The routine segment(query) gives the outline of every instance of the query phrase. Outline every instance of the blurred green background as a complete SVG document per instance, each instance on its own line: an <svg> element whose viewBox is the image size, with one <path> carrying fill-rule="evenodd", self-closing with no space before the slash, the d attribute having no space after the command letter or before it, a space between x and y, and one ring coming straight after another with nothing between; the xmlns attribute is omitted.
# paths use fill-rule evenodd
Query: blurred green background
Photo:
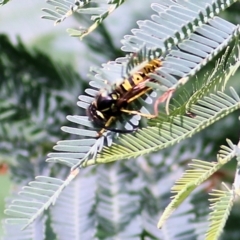
<svg viewBox="0 0 240 240"><path fill-rule="evenodd" d="M5 203L5 199L10 193L11 184L10 177L8 174L3 174L5 175L0 175L0 189L1 187L0 194L0 218L1 222L4 216L3 211L4 211ZM3 233L2 224L1 223L0 232L0 240Z"/></svg>

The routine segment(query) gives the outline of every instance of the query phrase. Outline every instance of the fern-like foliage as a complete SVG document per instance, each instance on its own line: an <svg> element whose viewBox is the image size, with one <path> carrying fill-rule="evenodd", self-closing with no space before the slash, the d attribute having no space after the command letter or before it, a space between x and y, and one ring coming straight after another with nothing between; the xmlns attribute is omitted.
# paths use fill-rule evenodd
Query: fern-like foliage
<svg viewBox="0 0 240 240"><path fill-rule="evenodd" d="M167 147L179 142L184 139L191 136L221 118L236 110L240 107L239 103L240 99L236 92L232 88L231 90L233 94L231 97L221 92L215 94L211 94L210 97L203 98L202 102L207 103L204 105L191 105L191 112L197 116L193 118L186 116L170 116L168 121L164 122L159 119L159 122L156 122L154 127L150 127L140 130L134 135L128 135L122 136L118 140L120 144L114 144L110 147L104 149L102 153L99 154L97 158L86 161L83 165L86 166L98 163L105 163L123 159L135 158L141 155L150 153Z"/></svg>
<svg viewBox="0 0 240 240"><path fill-rule="evenodd" d="M93 234L97 239L111 239L115 236L124 239L154 239L172 237L180 239L181 233L185 237L194 238L196 234L194 226L190 223L193 215L188 212L194 207L190 202L185 201L187 207L176 216L176 222L185 223L188 227L170 235L165 227L163 234L152 230L160 209L151 209L149 196L160 198L160 194L155 193L157 187L166 185L163 178L162 182L155 180L144 181L152 166L141 166L138 172L140 176L136 176L136 171L126 175L119 162L117 166L106 169L101 165L97 170L97 181L89 177L85 182L81 177L73 182L80 171L79 167L85 167L99 163L106 163L123 159L135 158L174 145L182 140L192 136L240 107L240 98L234 89L230 87L230 94L223 93L226 83L239 66L239 43L237 39L234 50L230 52L230 57L225 57L226 61L222 60L208 77L203 80L202 87L189 99L184 102L183 106L170 108L170 116L162 114L155 120L151 121L151 126L140 130L130 135L124 134L115 142L118 134L107 130L101 138L97 137L98 128L85 114L81 116L76 115L66 117L70 122L79 126L62 127L63 131L77 136L78 139L59 141L53 149L60 152L50 153L47 162L62 163L73 169L65 180L61 180L56 177L40 176L23 188L21 194L25 199L15 200L11 203L6 211L12 218L7 223L16 223L24 227L30 225L53 204L59 199L59 202L51 212L52 226L59 239L80 238L87 238ZM162 66L148 76L155 81L151 88L158 90L160 96L170 95L183 85L227 46L234 42L239 34L239 28L215 15L236 1L228 1L225 5L221 0L200 2L192 1L171 1L166 0L151 6L159 15L153 15L153 21L148 20L139 22L140 29L133 30L134 36L127 36L124 41L124 50L136 53L131 55L103 65L101 69L94 69L94 76L91 76L90 88L86 90L86 95L80 95L78 104L83 110L87 109L102 88L111 91L117 82L137 72L140 64L156 58L162 61ZM186 197L191 191L227 161L228 154L237 154L223 148L219 156L220 161L216 164L204 163L195 161L193 173L187 172L182 181L178 182L175 190L181 193L166 215L167 217ZM53 20L63 21L67 15L79 10L90 1L77 1L68 9L69 1L50 0L58 13L48 12L56 16ZM140 116L129 117L123 114L116 125L131 130L139 126ZM149 112L143 104L152 102L154 92L133 105L142 112ZM78 187L89 189L94 183L98 186L99 192L92 193L95 189L90 189L87 196L79 197ZM101 12L94 25L88 32L95 28L110 12L109 8L105 13ZM0 118L5 119L15 113L8 110L7 103L3 102L5 109ZM64 211L71 225L67 226L58 215ZM133 187L139 184L134 184L133 175L140 184L139 191L143 196L139 196ZM79 205L87 207L76 212L71 211L71 205ZM79 230L73 233L71 227L83 224ZM125 1L110 1L116 7ZM135 202L139 202L146 207L141 213L140 206ZM164 161L160 160L158 166L162 167ZM126 162L126 167L135 168ZM94 231L90 229L93 225L97 227ZM167 195L166 189L160 193ZM152 182L157 184L150 189ZM82 218L75 219L78 213ZM93 14L92 9L85 9ZM216 73L223 70L222 75ZM87 32L81 32L82 36ZM190 185L185 181L191 181Z"/></svg>
<svg viewBox="0 0 240 240"><path fill-rule="evenodd" d="M80 37L81 39L86 36L97 28L99 24L101 24L105 18L106 18L118 7L126 1L124 0L100 0L102 1L96 0L77 0L73 1L73 0L68 1L62 0L47 0L47 4L48 3L54 6L54 10L48 9L41 9L50 15L41 17L45 19L53 20L55 25L60 23L64 21L68 17L72 15L77 12L77 13L82 14L91 15L91 19L94 23L89 27L87 28L81 25L80 30L70 29L67 30L70 35L76 37Z"/></svg>
<svg viewBox="0 0 240 240"><path fill-rule="evenodd" d="M214 189L210 194L211 198L212 197L209 201L211 202L211 209L212 211L210 215L210 226L207 232L206 236L206 240L218 240L223 230L223 228L227 220L230 213L230 211L233 205L234 198L234 194L232 191L228 190L223 191Z"/></svg>
<svg viewBox="0 0 240 240"><path fill-rule="evenodd" d="M172 188L172 193L174 193L173 199L164 212L159 220L158 227L161 228L163 224L166 220L172 213L191 193L194 190L201 184L209 178L225 164L234 158L236 154L235 148L233 144L228 139L228 142L231 147L222 146L217 157L218 162L208 162L194 159L189 165L192 169L186 170L182 177L178 180L177 180L175 184Z"/></svg>
<svg viewBox="0 0 240 240"><path fill-rule="evenodd" d="M40 217L33 223L31 227L29 227L26 231L22 231L21 227L22 228L21 224L14 225L14 232L13 229L13 225L8 223L5 223L3 224L5 232L5 238L4 236L3 240L11 240L30 239L37 239L42 240L46 239L46 233L45 235L46 227L46 223L47 217L45 216L41 216L43 217ZM31 206L28 204L26 204L26 213L30 212L28 206Z"/></svg>
<svg viewBox="0 0 240 240"><path fill-rule="evenodd" d="M237 167L234 182L231 189L223 183L225 190L218 190L214 189L210 194L212 198L208 200L211 202L211 208L212 212L210 213L209 220L209 226L208 230L206 234L206 240L215 239L219 239L229 215L235 200L238 195L239 197L239 159L240 153L239 148L240 144L235 145L228 139L229 147L225 146L220 147L222 148L219 154L219 161L225 161L223 160L231 151L231 155L237 158Z"/></svg>
<svg viewBox="0 0 240 240"><path fill-rule="evenodd" d="M87 170L82 171L80 176L72 182L72 184L61 193L61 195L56 203L51 209L51 224L56 235L58 240L73 239L90 239L94 236L96 231L94 227L95 223L95 214L91 214L94 209L96 202L96 185L97 183L96 176L91 174L88 168Z"/></svg>
<svg viewBox="0 0 240 240"><path fill-rule="evenodd" d="M235 2L236 1L225 1L225 2L217 0L211 1L212 0L200 1L202 2L180 0L178 1L167 0L152 4L152 9L158 13L152 16L152 20L138 21L139 29L134 29L133 32L134 36L128 35L124 37L122 50L129 52L135 52L142 48L143 44L150 48L155 47L159 47L164 52L181 42L189 36L191 39L191 34L196 31L201 35L208 32L208 37L220 40L226 34L220 34L218 37L211 33L211 29L213 26L222 31L229 31L232 24L224 24L220 22L215 25L212 21L219 12L223 10ZM200 38L192 37L199 42L202 42ZM208 46L212 46L211 41L208 41ZM207 26L202 26L207 23Z"/></svg>
<svg viewBox="0 0 240 240"><path fill-rule="evenodd" d="M176 194L171 202L165 210L160 219L158 223L158 228L161 228L164 223L166 220L179 205L188 197L190 193L204 181L207 179L222 166L221 164L213 163L197 160L193 160L191 164L189 165L194 169L188 170L187 169L182 178L180 178L172 188L172 193Z"/></svg>
<svg viewBox="0 0 240 240"><path fill-rule="evenodd" d="M96 192L99 203L96 207L95 212L96 216L95 218L97 226L96 227L97 230L96 235L101 239L102 232L107 233L106 238L110 239L117 236L121 239L125 238L128 239L134 238L134 236L141 235L142 229L138 227L139 225L139 221L138 217L140 212L141 206L140 201L140 197L137 192L134 188L134 181L132 182L134 176L132 171L124 171L126 168L119 163L118 165L103 166L97 169L97 187L98 191Z"/></svg>
<svg viewBox="0 0 240 240"><path fill-rule="evenodd" d="M45 209L48 209L50 205L54 204L56 200L59 196L65 187L69 185L69 183L78 175L78 170L74 170L68 177L65 181L59 180L61 179L42 176L36 177L35 181L29 183L29 186L24 187L19 194L25 198L21 200L12 201L8 208L5 212L6 214L14 217L15 218L10 218L5 221L11 224L16 223L24 228L29 225L35 220L43 213ZM31 205L32 201L34 203Z"/></svg>
<svg viewBox="0 0 240 240"><path fill-rule="evenodd" d="M239 33L239 27L226 23L230 28L225 32L219 32L224 30L220 30L219 24L223 25L224 20L217 18L213 18L211 26L203 25L201 29L207 28L208 31L203 30L192 34L192 39L188 39L178 45L178 49L170 51L162 61L162 66L156 70L156 73L150 73L149 76L156 81L155 87L160 89L160 94L171 95L178 87L186 83L189 79L227 45L235 39L235 35ZM84 141L80 140L75 142L63 141L59 142L55 149L59 151L63 151L63 153L50 153L48 161L59 162L72 166L79 166L84 160L92 158L94 163L98 151L99 153L104 145L110 146L115 134L113 132L107 131L102 138L95 140L98 132L91 130L94 128L94 124L88 120L87 116L68 116L68 120L88 128L87 130L65 127L61 129L71 134L76 134L88 139L87 143L84 147ZM103 88L111 90L117 79L121 79L123 63L127 70L127 75L138 70L132 63L136 57L134 54L132 59L122 58L104 65L103 69L98 69L94 79L89 83L94 89L87 89L86 92L89 96L83 95L79 97L80 101L78 105L86 110L102 87ZM137 54L138 63L144 59L148 59L154 56L154 52L160 55L164 53L163 50L155 45L154 49L145 51L141 49ZM126 128L131 130L138 125L139 116L134 116L128 121L120 120L121 123L126 121ZM225 73L224 77L216 76L218 83L224 79L229 79ZM144 113L149 113L144 106L139 110ZM238 62L235 57L235 62L231 59L231 63L238 66ZM217 37L213 37L219 35L224 36L221 40ZM73 155L66 159L67 152ZM209 89L210 85L205 88L205 93ZM209 30L215 34L209 36ZM137 153L133 156L129 154L129 157L136 157ZM141 105L144 100L140 99ZM234 71L229 69L225 71ZM194 121L197 119L193 119L189 121ZM215 86L218 84L215 81ZM180 121L175 118L175 121ZM202 121L199 118L199 123ZM126 118L127 116L122 116Z"/></svg>
<svg viewBox="0 0 240 240"><path fill-rule="evenodd" d="M217 157L218 162L209 162L197 160L193 160L193 163L188 165L194 169L184 171L184 175L180 178L172 188L172 193L174 193L173 199L164 212L159 220L158 227L161 228L166 220L179 205L188 197L191 192L195 189L202 183L210 177L225 164L234 158L238 153L238 147L228 140L229 147L225 146L221 146L221 149ZM210 215L210 226L207 232L207 239L218 239L222 231L228 216L233 204L234 197L234 193L235 189L231 190L224 191L214 190L211 194L214 198L209 201L214 202L211 207L213 211Z"/></svg>
<svg viewBox="0 0 240 240"><path fill-rule="evenodd" d="M234 90L231 88L232 98L219 91L216 95L209 95L209 92L213 92L217 88L214 86L224 86L236 69L239 65L238 55L239 57L239 49L238 42L237 40L236 45L231 54L228 63L226 63L227 68L222 76L217 74L212 80L207 79L207 83L193 95L187 103L196 103L184 110L190 111L197 116L193 118L186 116L176 115L174 114L169 116L169 119L165 120L161 118L152 121L152 127L147 129L139 130L135 136L126 135L119 139L119 143L123 143L119 146L114 144L109 149L105 149L102 154L99 155L100 158L87 161L86 165L93 164L97 162L101 163L105 162L114 161L118 159L122 159L134 157L167 147L197 132L205 126L205 127L212 123L221 116L222 117L227 115L229 110L228 107L232 106L235 110L239 108L239 98ZM215 68L221 70L225 63L223 62ZM208 95L202 99L200 99L204 94Z"/></svg>

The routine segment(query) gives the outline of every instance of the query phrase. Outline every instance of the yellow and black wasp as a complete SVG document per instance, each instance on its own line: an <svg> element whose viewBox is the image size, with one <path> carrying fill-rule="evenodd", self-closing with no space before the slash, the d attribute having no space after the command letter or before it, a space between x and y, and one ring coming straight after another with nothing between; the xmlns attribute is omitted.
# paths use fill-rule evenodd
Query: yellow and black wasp
<svg viewBox="0 0 240 240"><path fill-rule="evenodd" d="M126 78L120 83L115 85L111 93L104 89L96 96L94 100L87 109L87 113L91 121L92 121L97 125L102 128L98 134L98 138L107 130L115 132L130 132L135 130L125 130L111 129L110 127L117 119L123 113L143 116L147 118L151 118L156 117L156 115L144 114L138 111L128 109L128 105L132 102L146 93L152 90L152 87L146 86L146 82L151 81L148 74L153 72L162 65L162 61L159 59L154 59L142 65L144 66L127 78Z"/></svg>

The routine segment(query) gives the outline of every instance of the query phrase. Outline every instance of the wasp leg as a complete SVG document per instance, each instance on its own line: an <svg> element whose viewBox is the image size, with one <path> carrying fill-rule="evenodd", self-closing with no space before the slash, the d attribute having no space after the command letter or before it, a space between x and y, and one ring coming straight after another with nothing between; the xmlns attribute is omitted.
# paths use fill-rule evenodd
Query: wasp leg
<svg viewBox="0 0 240 240"><path fill-rule="evenodd" d="M137 111L124 109L122 107L121 112L123 112L134 115L138 115L148 118L154 118L158 115L145 114Z"/></svg>
<svg viewBox="0 0 240 240"><path fill-rule="evenodd" d="M107 121L104 126L98 133L97 137L101 137L102 135L107 129L115 119L114 115L113 117L112 115Z"/></svg>
<svg viewBox="0 0 240 240"><path fill-rule="evenodd" d="M166 112L168 116L169 114L169 103L174 91L176 90L174 89L170 89L161 96L157 99L154 105L154 110L156 117L158 114L158 106L159 104L165 102L166 100Z"/></svg>
<svg viewBox="0 0 240 240"><path fill-rule="evenodd" d="M150 88L144 88L146 89L141 89L141 91L134 96L128 99L127 102L130 103L136 99L140 97L149 91L153 89Z"/></svg>

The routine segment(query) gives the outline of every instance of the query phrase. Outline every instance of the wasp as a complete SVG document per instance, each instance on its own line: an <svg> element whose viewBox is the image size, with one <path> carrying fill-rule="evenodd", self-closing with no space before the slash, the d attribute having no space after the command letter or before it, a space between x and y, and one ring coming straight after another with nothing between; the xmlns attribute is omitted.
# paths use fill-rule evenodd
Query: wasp
<svg viewBox="0 0 240 240"><path fill-rule="evenodd" d="M159 59L154 59L142 65L144 66L138 70L129 77L124 79L121 83L117 83L110 92L105 89L101 90L92 103L88 106L87 112L89 119L97 125L102 128L98 134L98 138L107 130L115 132L131 132L135 130L125 130L111 129L110 127L117 119L123 113L135 115L139 115L143 116L147 118L153 118L157 116L155 115L145 114L138 111L128 109L128 105L132 102L138 98L151 91L153 88L146 86L146 82L151 81L148 74L153 72L162 65L162 61Z"/></svg>

